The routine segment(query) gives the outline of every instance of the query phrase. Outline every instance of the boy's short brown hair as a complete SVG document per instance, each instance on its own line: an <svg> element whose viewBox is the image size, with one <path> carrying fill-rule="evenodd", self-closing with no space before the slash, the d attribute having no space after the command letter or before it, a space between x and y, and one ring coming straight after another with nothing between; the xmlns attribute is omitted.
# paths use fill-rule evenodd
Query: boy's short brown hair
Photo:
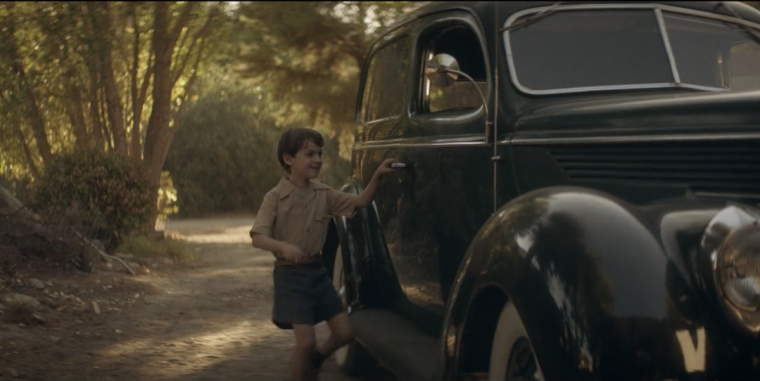
<svg viewBox="0 0 760 381"><path fill-rule="evenodd" d="M282 167L289 173L291 167L284 162L283 155L287 153L291 156L295 156L299 150L303 148L309 140L320 147L324 147L324 140L321 134L315 130L307 128L290 128L283 132L278 142L277 151L278 160Z"/></svg>

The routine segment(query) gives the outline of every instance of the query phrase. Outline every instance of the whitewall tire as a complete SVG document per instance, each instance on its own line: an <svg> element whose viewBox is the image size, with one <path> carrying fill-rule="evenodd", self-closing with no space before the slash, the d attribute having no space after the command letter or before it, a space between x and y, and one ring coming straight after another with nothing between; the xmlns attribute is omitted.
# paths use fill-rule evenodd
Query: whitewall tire
<svg viewBox="0 0 760 381"><path fill-rule="evenodd" d="M544 380L543 375L523 324L516 309L512 303L507 302L501 312L493 339L488 379L492 381L535 380Z"/></svg>

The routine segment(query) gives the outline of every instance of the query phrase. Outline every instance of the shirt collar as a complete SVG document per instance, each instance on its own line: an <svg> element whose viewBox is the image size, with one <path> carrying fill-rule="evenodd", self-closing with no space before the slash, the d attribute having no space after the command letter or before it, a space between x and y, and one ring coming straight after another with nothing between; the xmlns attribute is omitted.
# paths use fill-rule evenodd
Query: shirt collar
<svg viewBox="0 0 760 381"><path fill-rule="evenodd" d="M282 177L277 186L277 191L281 200L291 194L292 192L297 191L297 187L292 183L285 177ZM325 189L330 188L326 185L312 180L310 180L309 185L309 190L315 191L316 190Z"/></svg>

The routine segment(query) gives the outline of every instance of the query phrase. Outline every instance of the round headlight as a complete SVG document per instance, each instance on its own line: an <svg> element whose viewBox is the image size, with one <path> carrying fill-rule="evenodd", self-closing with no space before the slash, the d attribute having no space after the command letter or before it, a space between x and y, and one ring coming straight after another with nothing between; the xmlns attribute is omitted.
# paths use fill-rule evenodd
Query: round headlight
<svg viewBox="0 0 760 381"><path fill-rule="evenodd" d="M735 307L747 311L760 311L760 228L753 224L737 230L728 237L718 256L716 272L718 282L725 296Z"/></svg>

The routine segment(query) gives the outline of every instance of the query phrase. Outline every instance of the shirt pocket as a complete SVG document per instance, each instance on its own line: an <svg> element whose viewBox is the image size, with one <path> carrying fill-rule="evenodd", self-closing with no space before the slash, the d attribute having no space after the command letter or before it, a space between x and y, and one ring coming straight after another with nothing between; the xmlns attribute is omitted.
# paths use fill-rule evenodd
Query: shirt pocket
<svg viewBox="0 0 760 381"><path fill-rule="evenodd" d="M323 223L327 221L328 219L327 209L318 209L315 214L315 221L318 222Z"/></svg>

